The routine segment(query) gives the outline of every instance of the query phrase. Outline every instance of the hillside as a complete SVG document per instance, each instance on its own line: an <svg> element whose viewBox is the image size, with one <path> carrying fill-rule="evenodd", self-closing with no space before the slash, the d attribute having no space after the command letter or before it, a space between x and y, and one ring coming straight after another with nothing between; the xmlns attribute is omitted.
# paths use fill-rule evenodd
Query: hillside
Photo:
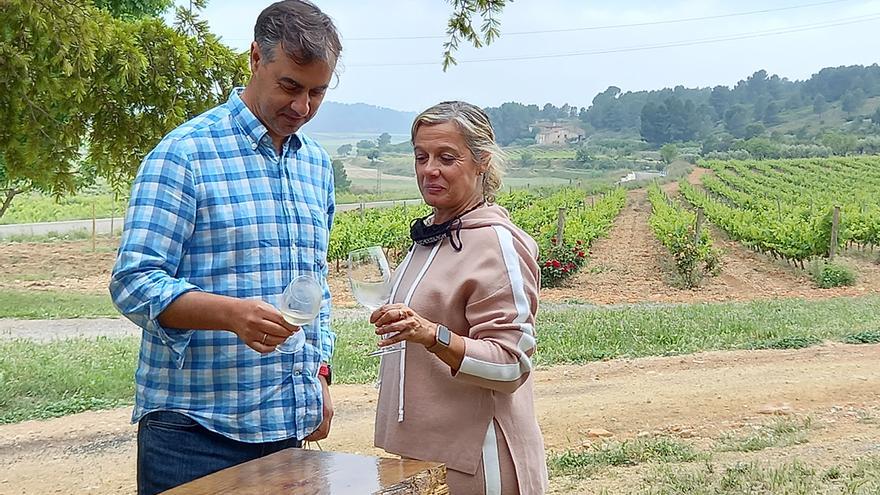
<svg viewBox="0 0 880 495"><path fill-rule="evenodd" d="M360 103L350 104L327 101L322 104L320 110L312 121L308 123L305 129L310 133L345 133L349 134L368 133L379 135L383 132L387 132L391 134L408 134L412 122L416 114L412 112L407 112Z"/></svg>

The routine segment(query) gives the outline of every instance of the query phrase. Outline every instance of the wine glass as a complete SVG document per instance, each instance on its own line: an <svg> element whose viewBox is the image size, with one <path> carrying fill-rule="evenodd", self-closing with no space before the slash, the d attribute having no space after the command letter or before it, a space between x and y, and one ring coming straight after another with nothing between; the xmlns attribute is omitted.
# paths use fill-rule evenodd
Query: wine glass
<svg viewBox="0 0 880 495"><path fill-rule="evenodd" d="M381 247L378 245L350 251L348 258L348 275L353 295L359 303L372 311L389 302L392 285L391 281L392 277L391 270L388 262ZM368 354L370 356L378 356L399 351L402 349L399 344L381 348Z"/></svg>
<svg viewBox="0 0 880 495"><path fill-rule="evenodd" d="M277 352L288 354L296 353L304 347L306 339L303 326L313 321L317 316L320 310L323 293L323 289L316 279L308 275L301 275L294 278L282 293L280 300L279 310L285 320L292 325L297 326L301 328L276 347Z"/></svg>

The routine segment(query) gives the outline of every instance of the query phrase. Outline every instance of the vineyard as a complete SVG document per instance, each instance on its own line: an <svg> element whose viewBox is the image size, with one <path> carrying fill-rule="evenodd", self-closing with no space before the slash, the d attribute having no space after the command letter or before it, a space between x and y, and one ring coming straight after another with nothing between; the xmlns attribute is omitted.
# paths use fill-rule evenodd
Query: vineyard
<svg viewBox="0 0 880 495"><path fill-rule="evenodd" d="M675 202L664 194L655 182L648 189L648 198L652 207L652 214L650 218L650 225L655 234L673 256L677 271L686 287L693 287L698 284L703 275L717 273L720 268L718 251L712 247L710 236L707 230L701 229L696 215Z"/></svg>
<svg viewBox="0 0 880 495"><path fill-rule="evenodd" d="M607 233L626 199L625 190L615 189L597 197L588 197L583 190L572 188L563 188L549 194L519 190L500 195L497 202L509 211L514 222L532 236L538 242L541 254L540 261L545 284L550 286L574 274L585 261L588 247L593 240ZM431 210L425 205L416 207L399 206L392 208L345 212L337 215L329 243L328 258L338 270L351 250L373 245L383 246L391 258L399 260L411 244L409 233L410 222L415 218L427 215ZM561 208L564 216L561 240L558 236Z"/></svg>
<svg viewBox="0 0 880 495"><path fill-rule="evenodd" d="M880 157L766 161L713 161L707 163L715 175L703 177L704 193L687 183L680 184L682 194L694 205L704 209L708 218L734 238L754 249L803 265L804 260L827 255L832 247L834 210L839 207L839 223L834 250L846 246L874 249L880 242Z"/></svg>

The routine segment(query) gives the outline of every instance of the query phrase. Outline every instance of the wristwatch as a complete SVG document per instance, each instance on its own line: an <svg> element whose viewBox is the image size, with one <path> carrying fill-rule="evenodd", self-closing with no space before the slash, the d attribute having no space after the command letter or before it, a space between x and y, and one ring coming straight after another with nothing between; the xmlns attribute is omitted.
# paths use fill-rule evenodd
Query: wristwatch
<svg viewBox="0 0 880 495"><path fill-rule="evenodd" d="M451 331L445 326L438 323L435 335L436 343L427 349L430 352L435 353L441 350L449 347L451 343Z"/></svg>
<svg viewBox="0 0 880 495"><path fill-rule="evenodd" d="M318 372L318 376L323 376L326 380L328 387L332 382L332 369L330 365L326 363L321 363Z"/></svg>

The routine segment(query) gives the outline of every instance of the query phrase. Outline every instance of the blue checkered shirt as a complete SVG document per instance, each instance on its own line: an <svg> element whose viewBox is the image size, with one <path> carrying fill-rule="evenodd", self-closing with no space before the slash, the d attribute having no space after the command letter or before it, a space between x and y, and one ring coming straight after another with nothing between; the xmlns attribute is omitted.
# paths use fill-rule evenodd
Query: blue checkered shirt
<svg viewBox="0 0 880 495"><path fill-rule="evenodd" d="M317 374L320 361L330 361L336 339L330 328L330 293L326 281L329 232L335 210L332 165L325 150L301 133L286 139L279 158L266 129L242 101L237 88L226 103L204 113L170 132L145 159L133 184L124 232L110 283L111 296L119 311L143 329L137 372L133 423L151 411L168 410L184 413L211 430L242 442L268 442L294 437L305 438L322 420L322 392ZM164 328L157 318L177 297L189 291L202 291L239 298L260 299L277 306L283 289L297 274L314 274L323 281L324 295L320 317L302 329L308 339L305 348L296 354L270 353L264 356L246 346L230 331L199 331Z"/></svg>

